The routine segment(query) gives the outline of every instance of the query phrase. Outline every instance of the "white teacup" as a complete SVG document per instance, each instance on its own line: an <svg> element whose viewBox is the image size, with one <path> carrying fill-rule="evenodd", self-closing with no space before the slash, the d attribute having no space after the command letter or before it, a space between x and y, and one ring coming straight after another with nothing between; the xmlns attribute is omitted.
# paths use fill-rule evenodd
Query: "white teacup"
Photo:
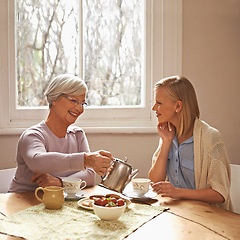
<svg viewBox="0 0 240 240"><path fill-rule="evenodd" d="M132 179L132 185L134 193L135 193L140 196L146 194L149 190L151 180L146 178L136 178Z"/></svg>
<svg viewBox="0 0 240 240"><path fill-rule="evenodd" d="M63 178L62 180L64 191L68 196L75 196L81 189L85 188L87 184L86 181L82 180L83 179L73 178Z"/></svg>

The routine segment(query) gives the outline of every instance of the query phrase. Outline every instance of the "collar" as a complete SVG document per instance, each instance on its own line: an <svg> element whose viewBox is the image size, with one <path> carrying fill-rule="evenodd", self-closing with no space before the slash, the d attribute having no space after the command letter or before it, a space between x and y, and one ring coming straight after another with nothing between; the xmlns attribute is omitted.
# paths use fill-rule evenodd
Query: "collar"
<svg viewBox="0 0 240 240"><path fill-rule="evenodd" d="M176 136L176 134L173 140L173 143L176 148L177 148L184 144L190 144L194 142L194 139L192 135L191 137L187 139L182 143L180 144L182 145L178 146L178 140Z"/></svg>

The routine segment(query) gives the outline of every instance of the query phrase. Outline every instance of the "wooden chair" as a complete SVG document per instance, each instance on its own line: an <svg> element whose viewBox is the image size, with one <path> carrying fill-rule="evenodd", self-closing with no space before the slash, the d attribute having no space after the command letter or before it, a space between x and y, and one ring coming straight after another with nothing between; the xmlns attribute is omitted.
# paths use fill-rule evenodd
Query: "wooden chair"
<svg viewBox="0 0 240 240"><path fill-rule="evenodd" d="M11 168L9 169L4 169L0 170L0 193L7 193L7 192L9 188L13 177L14 177L16 170L16 168Z"/></svg>
<svg viewBox="0 0 240 240"><path fill-rule="evenodd" d="M231 168L231 183L230 194L233 206L233 208L234 212L240 214L240 165L238 165L230 164Z"/></svg>

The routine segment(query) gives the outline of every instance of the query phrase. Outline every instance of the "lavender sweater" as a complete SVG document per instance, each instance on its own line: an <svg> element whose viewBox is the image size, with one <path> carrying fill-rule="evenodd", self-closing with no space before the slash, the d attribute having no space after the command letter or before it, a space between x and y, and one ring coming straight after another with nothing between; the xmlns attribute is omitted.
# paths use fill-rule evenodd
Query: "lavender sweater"
<svg viewBox="0 0 240 240"><path fill-rule="evenodd" d="M84 153L89 151L89 146L85 134L81 128L74 126L69 126L65 138L59 138L53 134L43 120L42 122L24 131L18 142L17 157L17 164L18 164L15 176L12 181L9 192L17 192L34 191L38 186L37 184L30 181L34 173L48 173L56 177L73 177L80 178L86 181L88 186L94 185L95 177L95 171L91 168L84 168Z"/></svg>

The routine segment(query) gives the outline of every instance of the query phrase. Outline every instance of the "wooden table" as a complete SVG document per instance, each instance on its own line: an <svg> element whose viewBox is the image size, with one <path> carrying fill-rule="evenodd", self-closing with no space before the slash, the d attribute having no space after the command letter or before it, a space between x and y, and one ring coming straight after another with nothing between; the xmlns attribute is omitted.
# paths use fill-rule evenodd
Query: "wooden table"
<svg viewBox="0 0 240 240"><path fill-rule="evenodd" d="M156 200L151 200L146 203L148 204L168 206L171 208L168 211L164 212L150 221L146 223L128 237L127 240L146 239L150 237L152 239L166 239L170 240L187 239L209 239L213 240L240 239L240 215L226 211L221 209L199 201L183 200L176 200L168 198L161 198L159 195ZM0 213L7 216L35 205L39 204L32 191L27 193L16 193L0 194ZM105 188L98 186L92 188L84 189L85 196L88 196L94 194L106 194L112 191ZM12 237L0 234L0 239L16 240L23 238Z"/></svg>

